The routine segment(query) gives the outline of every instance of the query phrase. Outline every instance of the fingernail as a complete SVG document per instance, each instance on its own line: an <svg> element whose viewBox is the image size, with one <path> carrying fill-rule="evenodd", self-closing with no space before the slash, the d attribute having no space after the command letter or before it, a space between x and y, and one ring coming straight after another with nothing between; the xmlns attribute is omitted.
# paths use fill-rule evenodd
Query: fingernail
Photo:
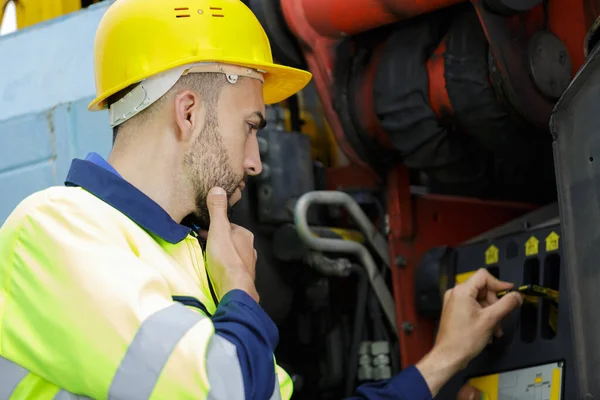
<svg viewBox="0 0 600 400"><path fill-rule="evenodd" d="M210 190L209 194L218 195L225 195L226 193L224 189L219 187L215 187Z"/></svg>

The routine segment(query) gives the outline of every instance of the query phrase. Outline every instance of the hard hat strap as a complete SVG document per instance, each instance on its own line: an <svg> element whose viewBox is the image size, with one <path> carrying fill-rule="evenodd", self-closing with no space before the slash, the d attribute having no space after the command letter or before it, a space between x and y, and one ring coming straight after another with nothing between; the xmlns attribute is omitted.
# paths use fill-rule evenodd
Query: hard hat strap
<svg viewBox="0 0 600 400"><path fill-rule="evenodd" d="M192 73L221 73L225 75L229 83L235 84L240 76L243 76L259 80L264 83L263 75L264 71L243 67L219 63L197 63L199 64L186 65L174 68L150 77L140 83L122 98L109 106L110 126L114 127L126 121L145 109L155 102L172 88L182 75L186 75Z"/></svg>

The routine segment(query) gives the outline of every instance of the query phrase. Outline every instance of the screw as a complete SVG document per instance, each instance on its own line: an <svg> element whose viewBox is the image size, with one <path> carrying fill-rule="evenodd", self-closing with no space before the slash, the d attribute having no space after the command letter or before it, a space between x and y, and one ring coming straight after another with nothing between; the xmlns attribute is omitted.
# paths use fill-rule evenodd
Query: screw
<svg viewBox="0 0 600 400"><path fill-rule="evenodd" d="M395 259L395 263L397 267L401 267L402 268L406 266L407 262L406 258L403 256L396 256Z"/></svg>
<svg viewBox="0 0 600 400"><path fill-rule="evenodd" d="M202 15L200 14L203 14L203 10L202 9L198 9L197 13L198 11L198 14Z"/></svg>
<svg viewBox="0 0 600 400"><path fill-rule="evenodd" d="M559 55L559 62L561 65L565 65L566 59L566 53L563 51L561 51Z"/></svg>
<svg viewBox="0 0 600 400"><path fill-rule="evenodd" d="M408 322L403 322L402 326L402 330L407 334L409 334L413 332L414 330L414 326L412 323ZM587 400L586 398L585 400Z"/></svg>

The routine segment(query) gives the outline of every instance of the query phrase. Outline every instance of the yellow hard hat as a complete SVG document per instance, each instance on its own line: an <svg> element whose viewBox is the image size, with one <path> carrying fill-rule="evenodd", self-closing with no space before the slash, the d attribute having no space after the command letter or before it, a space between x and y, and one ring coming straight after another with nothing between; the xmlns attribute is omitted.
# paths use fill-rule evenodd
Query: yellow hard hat
<svg viewBox="0 0 600 400"><path fill-rule="evenodd" d="M162 81L129 97L128 107L136 109L128 114L134 114L155 100L147 93L154 91L156 97L163 96L182 74L197 71L221 72L227 75L230 82L234 83L240 74L257 78L264 82L263 93L265 104L272 104L282 101L304 88L312 76L309 72L281 65L274 64L268 38L261 24L249 8L241 0L116 0L108 9L101 20L96 34L94 48L95 79L97 96L88 106L91 111L106 109L109 97L134 84L162 77ZM123 110L119 110L111 119L114 125L128 118L123 116Z"/></svg>

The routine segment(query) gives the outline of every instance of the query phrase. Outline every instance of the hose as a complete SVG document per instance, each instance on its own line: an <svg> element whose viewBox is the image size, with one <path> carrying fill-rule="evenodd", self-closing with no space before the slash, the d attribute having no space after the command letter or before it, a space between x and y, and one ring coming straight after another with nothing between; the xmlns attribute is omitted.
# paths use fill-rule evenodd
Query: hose
<svg viewBox="0 0 600 400"><path fill-rule="evenodd" d="M384 236L376 229L357 203L346 193L335 191L314 191L303 194L297 201L294 211L295 224L298 234L306 245L313 250L346 254L351 254L357 257L368 274L370 282L394 334L398 335L395 307L393 297L369 250L361 244L351 241L315 237L308 224L307 217L308 208L313 204L343 205L360 228L364 236L387 266L390 266L387 250L387 243Z"/></svg>
<svg viewBox="0 0 600 400"><path fill-rule="evenodd" d="M369 278L364 268L357 265L352 265L350 271L357 275L357 290L356 305L353 330L353 334L350 353L345 391L345 397L351 396L354 390L355 378L356 380L360 345L365 319L367 303L367 296L369 289Z"/></svg>

